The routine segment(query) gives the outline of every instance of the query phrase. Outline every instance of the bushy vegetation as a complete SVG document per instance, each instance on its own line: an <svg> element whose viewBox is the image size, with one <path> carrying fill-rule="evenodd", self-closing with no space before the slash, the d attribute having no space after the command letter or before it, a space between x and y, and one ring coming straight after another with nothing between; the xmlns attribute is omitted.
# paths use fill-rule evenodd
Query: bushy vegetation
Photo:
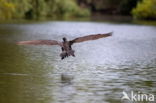
<svg viewBox="0 0 156 103"><path fill-rule="evenodd" d="M15 5L12 3L8 2L5 0L0 0L0 20L8 19L12 18L13 14L15 10Z"/></svg>
<svg viewBox="0 0 156 103"><path fill-rule="evenodd" d="M105 14L122 15L133 15L134 18L143 19L156 19L156 0L0 0L0 21L4 20L13 19L36 19L47 18L58 19L76 17L80 17L89 16L92 12L92 14L97 13Z"/></svg>
<svg viewBox="0 0 156 103"><path fill-rule="evenodd" d="M129 15L131 14L131 10L136 7L137 2L141 0L76 0L80 2L78 3L83 3L89 6L92 12L94 12L99 11L106 14L116 14L125 15Z"/></svg>
<svg viewBox="0 0 156 103"><path fill-rule="evenodd" d="M77 5L76 0L0 0L0 20L9 19L21 19L19 18L33 19L48 18L46 17L53 18L62 18L66 17L83 16L88 16L90 13L88 9L82 8L81 8Z"/></svg>
<svg viewBox="0 0 156 103"><path fill-rule="evenodd" d="M131 14L131 10L136 7L138 1L141 1L139 0L121 0L120 4L119 5L119 12L124 15L130 15Z"/></svg>
<svg viewBox="0 0 156 103"><path fill-rule="evenodd" d="M156 0L143 0L143 1L138 3L137 7L132 10L132 15L133 13L134 18L141 19L156 19Z"/></svg>
<svg viewBox="0 0 156 103"><path fill-rule="evenodd" d="M147 19L154 20L152 19L156 20L156 0L77 0L81 3L84 3L88 5L91 9L92 12L99 12L103 14L107 14L120 15L128 15L132 16L131 15L135 18L140 19Z"/></svg>
<svg viewBox="0 0 156 103"><path fill-rule="evenodd" d="M89 16L89 10L88 9L80 8L77 4L75 0L56 0L57 2L57 8L56 6L57 9L55 13L58 15L61 15L59 16L63 15L63 17L75 16L80 17L85 16Z"/></svg>

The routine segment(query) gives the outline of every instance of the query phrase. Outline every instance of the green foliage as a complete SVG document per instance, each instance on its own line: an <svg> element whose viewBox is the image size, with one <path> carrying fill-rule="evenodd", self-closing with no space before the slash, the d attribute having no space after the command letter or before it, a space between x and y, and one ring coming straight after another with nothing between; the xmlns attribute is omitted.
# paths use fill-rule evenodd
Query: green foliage
<svg viewBox="0 0 156 103"><path fill-rule="evenodd" d="M89 15L89 11L86 10L88 9L80 8L75 2L75 0L67 0L69 1L65 0L62 0L60 3L59 8L61 9L59 9L61 14L66 17L73 16L80 16L78 17L84 16L88 16Z"/></svg>
<svg viewBox="0 0 156 103"><path fill-rule="evenodd" d="M138 1L141 1L139 0L122 0L119 6L119 12L124 15L130 15L131 14L131 10L135 7L136 7Z"/></svg>
<svg viewBox="0 0 156 103"><path fill-rule="evenodd" d="M13 16L13 18L24 18L25 16L25 12L28 11L31 6L30 2L32 1L30 0L10 0L15 6L15 12Z"/></svg>
<svg viewBox="0 0 156 103"><path fill-rule="evenodd" d="M132 8L136 7L137 2L141 0L76 0L79 1L81 3L83 3L89 5L90 9L91 7L92 12L101 12L105 14L119 14L126 15L130 15L131 13Z"/></svg>
<svg viewBox="0 0 156 103"><path fill-rule="evenodd" d="M12 3L8 2L5 0L0 0L0 19L2 20L7 19L11 19L15 10L15 5Z"/></svg>
<svg viewBox="0 0 156 103"><path fill-rule="evenodd" d="M132 10L133 17L139 19L156 19L156 0L143 0L143 1L138 3L137 7Z"/></svg>
<svg viewBox="0 0 156 103"><path fill-rule="evenodd" d="M37 19L49 17L52 18L63 18L79 16L88 16L90 12L86 9L85 8L81 8L77 5L76 0L7 0L0 0L0 19L9 19L13 18L18 19L26 18L29 19Z"/></svg>

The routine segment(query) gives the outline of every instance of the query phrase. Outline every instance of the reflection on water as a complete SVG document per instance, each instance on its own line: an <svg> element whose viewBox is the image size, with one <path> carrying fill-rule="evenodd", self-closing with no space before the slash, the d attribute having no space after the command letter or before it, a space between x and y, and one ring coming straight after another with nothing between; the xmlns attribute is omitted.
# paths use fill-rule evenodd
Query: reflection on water
<svg viewBox="0 0 156 103"><path fill-rule="evenodd" d="M0 80L0 103L121 103L122 91L130 92L131 90L136 91L140 91L144 93L151 93L156 94L156 45L156 34L155 36L156 27L152 26L146 26L110 24L91 22L43 22L45 23L27 24L6 24L0 25ZM91 42L87 42L74 45L73 48L76 52L76 58L70 57L62 61L59 56L60 52L60 48L56 46L19 46L15 44L15 41L41 39L52 39L61 40L61 38L65 36L70 39L80 36L97 33L104 33L114 31L114 35L111 37Z"/></svg>

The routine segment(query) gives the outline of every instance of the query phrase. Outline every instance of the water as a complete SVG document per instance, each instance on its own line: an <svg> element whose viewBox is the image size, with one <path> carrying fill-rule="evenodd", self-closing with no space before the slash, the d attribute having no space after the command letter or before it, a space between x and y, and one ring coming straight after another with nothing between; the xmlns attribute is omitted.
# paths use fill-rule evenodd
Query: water
<svg viewBox="0 0 156 103"><path fill-rule="evenodd" d="M92 22L42 22L38 23L16 24L1 24L0 27L0 103L123 103L130 103L127 101L121 101L122 91L126 91L128 94L131 91L146 93L156 94L156 34L156 27L154 26L131 25L125 24L115 24ZM66 37L70 40L80 36L91 34L112 32L114 32L113 36L95 41L90 41L73 45L73 48L76 52L76 57L70 57L64 60L60 59L59 55L61 51L60 47L54 46L20 46L15 44L17 41L43 39L50 39L61 40L62 37ZM148 102L138 102L141 103L150 103Z"/></svg>

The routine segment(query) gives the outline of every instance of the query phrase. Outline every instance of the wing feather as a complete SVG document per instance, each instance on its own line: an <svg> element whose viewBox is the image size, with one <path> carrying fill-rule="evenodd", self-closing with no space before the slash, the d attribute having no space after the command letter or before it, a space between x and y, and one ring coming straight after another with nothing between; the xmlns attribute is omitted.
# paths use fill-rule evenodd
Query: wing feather
<svg viewBox="0 0 156 103"><path fill-rule="evenodd" d="M91 40L95 40L106 37L111 36L112 36L112 32L108 33L102 34L95 34L81 37L76 38L70 41L71 44L76 43L78 43Z"/></svg>
<svg viewBox="0 0 156 103"><path fill-rule="evenodd" d="M58 45L62 46L62 43L55 40L32 40L28 41L22 41L16 43L19 45Z"/></svg>

